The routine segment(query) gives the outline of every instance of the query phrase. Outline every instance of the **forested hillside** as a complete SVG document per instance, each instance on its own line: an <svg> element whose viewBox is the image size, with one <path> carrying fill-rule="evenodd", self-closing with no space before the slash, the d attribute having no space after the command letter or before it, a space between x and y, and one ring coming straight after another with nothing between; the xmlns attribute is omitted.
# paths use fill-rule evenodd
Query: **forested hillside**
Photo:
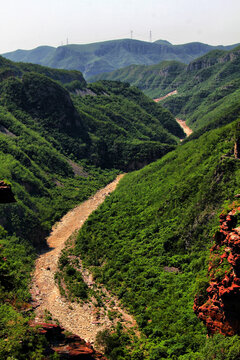
<svg viewBox="0 0 240 360"><path fill-rule="evenodd" d="M173 88L177 84L178 94L174 102L170 97L164 101L164 105L174 113L186 119L189 126L194 130L199 129L203 127L210 126L216 127L230 122L239 117L240 112L239 103L240 75L240 49L238 47L232 51L227 52L221 51L214 51L194 61L187 67L186 72L177 77L171 85Z"/></svg>
<svg viewBox="0 0 240 360"><path fill-rule="evenodd" d="M1 275L0 302L1 321L0 326L0 357L5 360L10 356L19 359L42 359L47 346L45 337L39 335L27 325L31 315L29 302L30 298L28 289L30 277L37 251L41 251L46 248L45 237L49 234L52 224L70 209L93 194L116 176L120 169L139 168L175 148L183 134L171 113L149 99L137 89L118 83L97 83L88 88L82 74L77 71L56 70L32 64L15 63L0 57L0 179L11 184L16 203L0 204L0 271Z"/></svg>
<svg viewBox="0 0 240 360"><path fill-rule="evenodd" d="M157 158L171 149L178 143L177 137L185 136L170 112L155 104L138 90L118 83L104 83L92 84L88 89L81 73L75 71L55 70L39 66L14 63L2 58L2 79L0 88L2 105L26 125L37 131L67 156L71 155L78 159L89 159L90 163L110 168L135 168L141 166L140 161L144 164ZM123 152L123 156L119 156L119 152Z"/></svg>
<svg viewBox="0 0 240 360"><path fill-rule="evenodd" d="M170 87L172 82L187 68L186 64L176 61L170 60L172 61L163 61L157 64L153 65L136 65L134 64L127 67L121 68L116 70L112 72L100 74L93 77L89 79L89 81L106 80L119 81L130 84L139 88L151 98L157 98L166 94Z"/></svg>
<svg viewBox="0 0 240 360"><path fill-rule="evenodd" d="M187 124L194 130L202 129L201 133L211 129L230 122L239 117L240 111L239 107L240 69L239 65L240 59L240 51L238 46L234 49L229 51L217 50L210 52L202 57L192 61L188 66L180 63L171 61L152 66L137 66L133 65L108 74L104 74L95 78L101 79L118 80L126 82L138 87L148 95L153 98L159 98L173 91L177 90L177 94L169 97L162 101L163 106L167 107L174 115L187 121ZM199 132L195 132L194 137L199 136Z"/></svg>
<svg viewBox="0 0 240 360"><path fill-rule="evenodd" d="M0 298L0 311L1 315L0 330L1 337L0 342L0 359L6 359L10 356L19 359L43 359L43 352L47 345L45 337L37 335L35 331L28 326L28 322L31 316L30 307L29 283L37 249L42 251L46 247L44 239L49 233L52 224L75 205L92 195L98 189L114 178L116 171L106 171L85 166L85 170L80 166L67 158L49 142L36 131L25 125L3 107L0 106L0 178L11 183L16 202L8 204L0 204L0 273L1 277Z"/></svg>
<svg viewBox="0 0 240 360"><path fill-rule="evenodd" d="M95 279L114 292L135 316L143 335L140 341L136 341L135 348L130 355L123 341L118 342L115 349L113 344L108 353L111 359L216 359L238 359L240 355L239 340L237 336L226 338L218 336L206 340L206 331L193 312L193 301L196 293L208 287L207 272L207 262L212 241L212 236L219 227L219 215L235 198L239 191L240 162L233 154L235 140L238 135L237 122L222 128L206 133L199 138L179 147L156 162L139 171L126 175L121 181L118 188L90 218L80 231L74 253L82 258L85 264L93 272Z"/></svg>
<svg viewBox="0 0 240 360"><path fill-rule="evenodd" d="M80 70L88 80L89 77L102 73L108 72L133 64L141 64L150 65L158 63L165 60L176 60L181 62L188 63L194 59L214 49L230 50L237 45L221 46L213 46L196 42L179 45L173 45L166 41L149 42L132 39L120 39L88 44L71 44L55 48L48 46L41 46L31 50L17 50L9 53L5 53L3 56L13 61L29 62L61 69Z"/></svg>

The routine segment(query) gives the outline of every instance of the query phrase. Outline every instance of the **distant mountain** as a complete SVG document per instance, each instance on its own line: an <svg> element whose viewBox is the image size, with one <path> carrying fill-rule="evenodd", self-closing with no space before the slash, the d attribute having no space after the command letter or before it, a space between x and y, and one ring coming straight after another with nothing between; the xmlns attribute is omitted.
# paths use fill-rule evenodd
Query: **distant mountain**
<svg viewBox="0 0 240 360"><path fill-rule="evenodd" d="M173 45L165 40L159 40L153 43L136 40L126 39L122 39L81 45L69 45L61 46L56 48L48 46L41 46L31 50L18 50L3 54L4 57L13 61L24 62L30 62L55 68L73 70L80 70L86 78L102 73L112 71L133 64L140 64L149 65L156 64L165 60L176 60L185 63L189 63L194 59L214 49L222 49L229 50L237 45L223 46L212 46L205 44L196 42L180 45Z"/></svg>

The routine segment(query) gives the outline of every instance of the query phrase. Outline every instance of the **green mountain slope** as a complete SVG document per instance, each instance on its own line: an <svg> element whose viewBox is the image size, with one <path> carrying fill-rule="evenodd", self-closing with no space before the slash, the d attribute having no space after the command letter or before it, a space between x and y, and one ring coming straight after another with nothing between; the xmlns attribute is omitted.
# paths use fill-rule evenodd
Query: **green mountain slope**
<svg viewBox="0 0 240 360"><path fill-rule="evenodd" d="M92 84L88 90L80 72L75 71L57 70L42 67L38 65L16 64L2 58L1 70L3 75L0 85L1 103L22 122L37 131L67 156L71 154L78 159L83 158L98 166L122 168L123 169L139 167L159 157L173 148L178 142L176 137L184 137L183 132L170 113L149 99L138 90L115 83L104 83Z"/></svg>
<svg viewBox="0 0 240 360"><path fill-rule="evenodd" d="M237 45L231 45L226 47L220 46L212 46L200 43L192 43L180 45L174 45L163 41L151 43L137 40L123 39L80 45L70 45L62 46L57 48L42 46L32 50L19 50L2 55L13 61L31 62L56 68L76 70L80 70L84 75L87 78L100 73L107 72L133 64L142 64L149 65L158 63L164 60L175 60L187 63L200 56L214 49L230 49Z"/></svg>
<svg viewBox="0 0 240 360"><path fill-rule="evenodd" d="M193 312L193 300L197 291L207 285L207 260L212 236L218 225L218 216L227 201L233 201L235 194L239 193L240 160L233 157L234 140L236 136L236 123L209 132L198 139L191 141L141 170L125 176L121 181L117 189L89 219L79 233L74 255L80 255L86 265L91 268L96 279L119 297L135 316L144 335L140 341L136 341L136 347L131 356L126 354L126 348L117 348L123 358L137 359L214 359L217 354L225 354L226 348L231 347L234 340L237 346L238 338L226 340L224 344L221 337L206 341L206 331ZM227 359L237 359L240 353L237 347ZM117 350L111 349L116 354Z"/></svg>
<svg viewBox="0 0 240 360"><path fill-rule="evenodd" d="M75 97L74 102L80 114L86 117L84 122L90 134L93 146L93 149L91 157L94 162L102 166L112 166L127 170L141 167L148 162L160 157L165 153L172 149L176 144L176 136L180 137L184 135L182 129L177 125L173 116L163 108L158 106L152 101L135 88L131 88L127 85L116 82L105 82L93 84L88 88L96 95L92 96Z"/></svg>
<svg viewBox="0 0 240 360"><path fill-rule="evenodd" d="M44 351L48 345L44 335L38 335L35 330L29 327L28 322L32 315L29 311L30 307L29 283L36 256L36 249L45 250L45 238L49 233L52 224L76 204L86 199L107 183L112 180L116 172L85 167L85 172L80 165L72 162L36 131L25 125L3 107L0 105L0 178L11 182L16 203L2 204L0 195L0 311L1 315L0 328L1 337L0 342L0 358L5 359L12 357L19 359L45 359Z"/></svg>
<svg viewBox="0 0 240 360"><path fill-rule="evenodd" d="M165 89L168 88L175 79L180 74L187 68L187 65L176 61L164 61L160 63L155 65L131 65L127 67L113 71L114 72L100 74L90 78L90 81L94 81L106 79L106 80L119 81L125 82L137 87L146 93L149 97L156 98L161 96L166 93Z"/></svg>
<svg viewBox="0 0 240 360"><path fill-rule="evenodd" d="M4 58L0 56L0 81L4 80L11 76L22 77L24 73L33 72L44 75L58 82L63 85L68 85L69 87L72 83L77 82L78 88L82 88L86 87L86 82L82 75L80 71L72 71L62 70L58 69L58 70L51 68L35 64L15 63Z"/></svg>
<svg viewBox="0 0 240 360"><path fill-rule="evenodd" d="M232 121L240 116L239 99L240 69L239 65L240 59L240 53L239 46L230 51L215 50L193 61L188 65L183 64L171 61L152 66L132 66L107 74L100 75L96 78L104 78L112 80L120 80L129 83L142 89L145 93L153 98L159 98L177 89L178 94L164 99L161 104L171 110L174 115L180 118L187 120L187 123L195 132L192 137L198 136L196 130L203 128L202 133L210 128L214 128Z"/></svg>
<svg viewBox="0 0 240 360"><path fill-rule="evenodd" d="M66 190L67 197L61 207L58 201L60 194L56 195L58 186L64 186L68 190L68 183L64 185L63 180L74 178L74 172L70 160L78 161L107 168L136 169L161 156L174 148L178 144L177 136L182 136L182 131L170 113L150 100L138 90L118 83L104 83L92 84L91 89L85 89L85 95L72 94L72 100L70 93L57 82L44 75L45 72L51 76L69 84L73 80L83 85L84 80L80 81L82 75L77 72L53 70L36 65L29 65L15 64L0 57L1 65L0 70L4 75L0 84L0 133L1 169L0 178L5 178L16 186L17 195L19 200L17 204L6 207L1 207L0 225L4 226L6 230L34 243L39 244L49 230L51 222L55 220L89 192L82 189L71 194ZM53 203L46 204L34 197L52 198ZM74 180L70 180L70 184L74 185ZM44 207L45 211L41 214Z"/></svg>
<svg viewBox="0 0 240 360"><path fill-rule="evenodd" d="M164 100L164 105L186 119L189 126L196 130L209 124L212 119L222 124L229 122L238 117L240 113L239 100L238 94L240 87L240 51L239 47L230 52L214 51L196 60L189 65L185 72L178 76L172 84L173 88L178 83L178 94L174 103L170 97Z"/></svg>
<svg viewBox="0 0 240 360"><path fill-rule="evenodd" d="M90 196L114 178L121 168L138 168L175 148L179 141L177 136L182 136L182 132L169 111L156 104L138 90L118 83L105 82L93 84L88 89L80 71L58 70L31 64L14 63L0 56L0 178L10 182L17 203L0 204L0 311L1 315L0 328L0 359L12 357L19 359L38 359L47 358L43 354L47 346L45 335L39 335L27 325L31 315L28 311L30 298L28 286L37 251L45 248L45 238L49 233L52 224L70 209Z"/></svg>

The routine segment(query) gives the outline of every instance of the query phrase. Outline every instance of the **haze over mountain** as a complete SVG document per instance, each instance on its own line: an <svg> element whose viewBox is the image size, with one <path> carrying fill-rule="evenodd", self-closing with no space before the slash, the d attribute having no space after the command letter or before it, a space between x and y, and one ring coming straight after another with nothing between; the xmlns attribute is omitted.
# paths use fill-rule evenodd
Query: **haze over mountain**
<svg viewBox="0 0 240 360"><path fill-rule="evenodd" d="M3 54L3 56L13 61L24 62L30 62L55 68L74 70L80 70L86 78L102 73L112 71L133 64L137 64L150 65L158 63L165 60L176 60L185 63L189 63L194 59L214 49L230 50L237 45L221 46L213 46L197 42L180 45L173 45L169 42L165 40L159 40L152 43L144 41L129 39L121 39L81 45L74 44L57 47L45 46L41 46L31 50L18 50Z"/></svg>

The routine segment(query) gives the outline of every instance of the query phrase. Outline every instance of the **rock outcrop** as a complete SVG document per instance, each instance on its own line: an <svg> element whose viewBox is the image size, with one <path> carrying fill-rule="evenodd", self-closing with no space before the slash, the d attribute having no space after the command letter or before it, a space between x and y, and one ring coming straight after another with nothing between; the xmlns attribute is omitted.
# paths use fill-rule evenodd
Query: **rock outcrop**
<svg viewBox="0 0 240 360"><path fill-rule="evenodd" d="M187 72L200 70L208 68L217 64L221 64L238 59L240 55L240 50L233 50L232 52L228 52L226 53L220 50L216 50L210 53L210 54L214 56L205 56L198 58L190 63L187 68Z"/></svg>
<svg viewBox="0 0 240 360"><path fill-rule="evenodd" d="M12 192L11 187L11 186L7 184L3 181L0 181L0 203L9 203L16 202L16 201Z"/></svg>
<svg viewBox="0 0 240 360"><path fill-rule="evenodd" d="M211 253L208 273L210 280L209 287L203 292L196 295L194 302L194 311L200 320L201 319L207 327L209 335L218 332L225 335L229 335L240 334L240 309L239 305L240 301L240 227L238 227L238 215L240 211L240 207L236 207L226 215L220 214L220 230L214 235L215 245L210 249Z"/></svg>
<svg viewBox="0 0 240 360"><path fill-rule="evenodd" d="M102 354L93 349L90 343L86 342L77 335L72 335L64 333L64 328L60 326L55 324L45 323L40 323L30 322L30 326L36 328L39 334L45 335L49 345L49 349L47 349L47 353L50 354L56 352L60 357L60 359L64 359L95 360L97 359L102 360L107 360Z"/></svg>

